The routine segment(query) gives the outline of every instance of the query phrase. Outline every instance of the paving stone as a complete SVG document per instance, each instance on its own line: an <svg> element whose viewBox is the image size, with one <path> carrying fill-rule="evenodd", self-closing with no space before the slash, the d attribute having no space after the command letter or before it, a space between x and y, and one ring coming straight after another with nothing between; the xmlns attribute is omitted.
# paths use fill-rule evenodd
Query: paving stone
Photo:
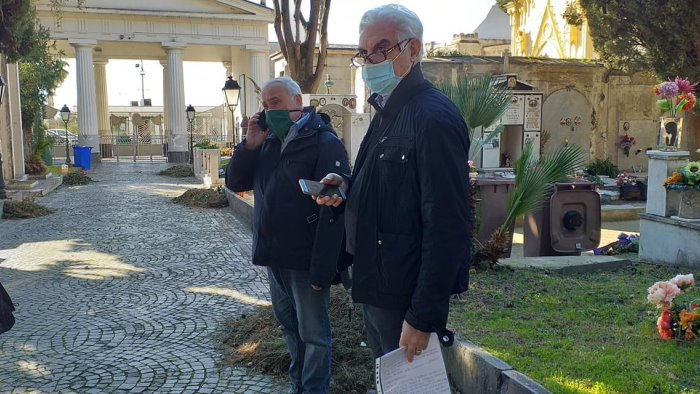
<svg viewBox="0 0 700 394"><path fill-rule="evenodd" d="M97 183L70 188L62 187L36 201L57 210L52 214L41 218L18 221L0 220L0 280L18 305L15 328L0 337L0 393L52 392L65 393L110 392L181 393L192 390L211 393L282 392L284 383L266 376L248 375L244 369L219 369L220 355L214 333L226 318L254 310L250 300L269 301L265 271L250 264L251 231L229 210L194 209L171 203L170 199L193 187L194 181L155 176L166 164L98 164L90 175Z"/></svg>

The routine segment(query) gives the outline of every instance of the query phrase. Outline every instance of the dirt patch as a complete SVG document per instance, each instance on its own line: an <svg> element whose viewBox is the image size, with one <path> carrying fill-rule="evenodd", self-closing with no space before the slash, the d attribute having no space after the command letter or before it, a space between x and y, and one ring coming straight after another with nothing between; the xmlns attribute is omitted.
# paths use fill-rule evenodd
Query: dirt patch
<svg viewBox="0 0 700 394"><path fill-rule="evenodd" d="M339 287L334 287L331 292L330 317L333 336L333 352L331 385L330 392L335 393L365 394L372 386L374 374L374 364L370 348L359 345L366 340L360 307L352 304L348 292ZM272 307L261 307L255 312L227 321L223 335L224 364L228 366L249 368L287 380L290 358L279 325L272 312Z"/></svg>
<svg viewBox="0 0 700 394"><path fill-rule="evenodd" d="M16 201L9 200L4 203L2 215L2 219L23 219L41 217L53 213L53 209L41 205L30 200Z"/></svg>
<svg viewBox="0 0 700 394"><path fill-rule="evenodd" d="M186 164L182 164L180 165L176 165L159 172L158 175L173 177L180 178L189 177L193 177L194 173L192 167Z"/></svg>
<svg viewBox="0 0 700 394"><path fill-rule="evenodd" d="M228 201L224 193L216 189L190 189L181 195L181 196L173 198L173 202L190 207L211 208L220 208L228 206Z"/></svg>

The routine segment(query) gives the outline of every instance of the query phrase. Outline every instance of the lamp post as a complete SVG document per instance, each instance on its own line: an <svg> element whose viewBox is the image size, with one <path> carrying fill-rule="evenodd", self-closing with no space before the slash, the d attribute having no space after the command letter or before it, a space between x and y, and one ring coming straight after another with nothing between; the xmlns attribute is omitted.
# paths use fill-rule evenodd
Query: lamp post
<svg viewBox="0 0 700 394"><path fill-rule="evenodd" d="M65 127L65 141L66 157L65 164L69 167L71 164L70 155L69 151L68 136L67 126L70 119L71 110L64 104L60 111L60 115Z"/></svg>
<svg viewBox="0 0 700 394"><path fill-rule="evenodd" d="M225 83L224 87L222 89L227 105L231 112L232 120L232 131L234 135L234 145L235 145L237 138L235 117L234 112L239 102L240 96L240 92L241 88L237 81L232 78L234 77L229 76Z"/></svg>
<svg viewBox="0 0 700 394"><path fill-rule="evenodd" d="M194 107L191 104L187 106L186 111L187 118L189 122L190 134L190 152L189 163L193 165L193 120L194 122L196 112Z"/></svg>
<svg viewBox="0 0 700 394"><path fill-rule="evenodd" d="M0 199L6 199L7 197L5 188L5 184L3 172L2 167L3 162L2 161L2 153L0 150ZM3 99L5 90L7 85L1 74L0 77L0 104L2 104Z"/></svg>
<svg viewBox="0 0 700 394"><path fill-rule="evenodd" d="M229 76L222 90L225 95L227 105L232 112L232 121L233 119L233 112L239 103L240 97L241 87L237 81L231 76ZM241 108L241 112L244 120L246 117L246 109L247 81L250 81L253 85L255 90L254 91L260 101L261 88L253 79L245 74L240 74L237 79L243 82L243 94L244 100ZM233 121L233 122L235 126L235 121Z"/></svg>
<svg viewBox="0 0 700 394"><path fill-rule="evenodd" d="M327 78L324 82L324 86L325 86L327 90L327 94L331 94L331 89L334 85L334 81L331 79L330 74L327 74Z"/></svg>

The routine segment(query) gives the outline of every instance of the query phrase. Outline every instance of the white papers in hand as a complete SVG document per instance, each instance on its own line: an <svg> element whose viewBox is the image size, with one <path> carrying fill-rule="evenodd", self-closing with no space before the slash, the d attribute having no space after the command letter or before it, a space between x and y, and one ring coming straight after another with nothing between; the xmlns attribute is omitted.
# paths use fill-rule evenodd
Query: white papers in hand
<svg viewBox="0 0 700 394"><path fill-rule="evenodd" d="M376 359L376 385L378 394L450 394L451 392L439 342L436 333L431 333L428 348L419 355L415 356L412 363L408 363L406 356L406 348L402 347L381 357Z"/></svg>

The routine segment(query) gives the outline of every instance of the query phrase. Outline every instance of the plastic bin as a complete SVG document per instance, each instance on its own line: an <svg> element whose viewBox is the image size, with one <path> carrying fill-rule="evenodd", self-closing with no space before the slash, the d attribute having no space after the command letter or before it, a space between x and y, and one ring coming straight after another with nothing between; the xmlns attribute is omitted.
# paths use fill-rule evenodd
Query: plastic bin
<svg viewBox="0 0 700 394"><path fill-rule="evenodd" d="M548 197L540 208L526 216L523 224L524 230L524 257L547 256L579 256L582 251L591 250L599 246L601 235L601 211L600 198L593 183L583 182L579 183L557 183L552 188L552 194Z"/></svg>
<svg viewBox="0 0 700 394"><path fill-rule="evenodd" d="M73 145L74 155L74 167L80 167L87 171L91 169L91 151L92 147Z"/></svg>
<svg viewBox="0 0 700 394"><path fill-rule="evenodd" d="M477 218L479 225L477 238L482 244L486 244L493 232L505 222L507 214L506 208L507 202L514 189L515 182L514 178L477 178L476 185L478 189ZM512 243L510 243L505 253L505 257L510 257ZM510 234L512 238L512 228Z"/></svg>

